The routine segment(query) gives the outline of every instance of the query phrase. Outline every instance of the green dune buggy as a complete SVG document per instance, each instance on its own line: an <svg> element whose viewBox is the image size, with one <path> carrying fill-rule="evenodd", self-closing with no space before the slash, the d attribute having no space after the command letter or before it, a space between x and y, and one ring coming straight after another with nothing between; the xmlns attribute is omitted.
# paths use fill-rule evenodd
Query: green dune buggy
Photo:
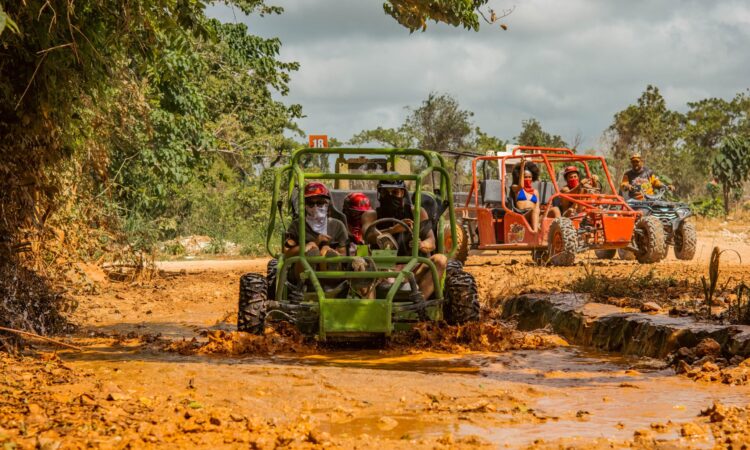
<svg viewBox="0 0 750 450"><path fill-rule="evenodd" d="M293 152L290 163L277 171L274 182L272 204L267 231L266 247L272 257L266 275L251 273L243 275L240 280L238 331L262 333L267 322L282 321L291 323L304 334L316 336L319 341L364 340L390 337L395 330L407 330L420 321L446 321L452 325L479 320L479 303L475 280L453 256L457 248L446 248L446 243L456 242L456 223L450 177L443 158L435 152L416 149L304 148ZM307 182L314 180L348 186L343 180L367 180L374 184L381 180L393 181L397 179L405 180L413 192L411 198L414 205L438 204L442 213L433 223L437 247L436 252L448 256L448 267L441 277L430 258L419 255L420 208L414 208L413 226L411 230L412 255L398 257L395 249L361 244L344 256L329 257L300 255L287 258L282 253L285 226L304 212L304 198L299 193ZM305 162L315 157L319 160L333 156L357 155L367 158L387 158L392 171L396 168L396 158L418 160L417 167L423 168L418 174L370 173L334 173L305 171ZM429 267L435 288L430 298L423 298L413 272L420 264ZM338 202L347 191L333 190L329 216L347 222ZM299 242L305 242L305 220L297 220ZM353 270L352 264L355 260L367 262L366 270ZM303 270L299 277L293 276L292 267L301 263ZM425 182L432 179L433 192L424 191ZM390 240L378 238L378 242L386 243Z"/></svg>

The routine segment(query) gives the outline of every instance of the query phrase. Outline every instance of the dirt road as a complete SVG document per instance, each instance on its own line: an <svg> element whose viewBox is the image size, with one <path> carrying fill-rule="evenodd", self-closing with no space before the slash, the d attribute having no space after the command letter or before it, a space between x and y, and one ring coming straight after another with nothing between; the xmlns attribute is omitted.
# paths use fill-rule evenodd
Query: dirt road
<svg viewBox="0 0 750 450"><path fill-rule="evenodd" d="M371 350L325 349L307 346L287 346L277 340L265 350L251 355L183 354L165 351L164 338L190 347L206 340L205 334L234 330L238 278L244 271L264 271L266 260L256 260L171 262L159 264L168 276L143 283L104 283L95 294L80 297L75 320L83 326L71 341L84 348L84 352L62 351L45 356L46 361L5 362L4 373L18 373L16 377L0 378L0 390L19 402L0 404L0 443L14 442L25 448L61 444L65 449L89 446L100 448L152 447L271 448L282 446L309 448L393 448L556 447L560 445L586 447L648 445L658 442L695 447L711 447L718 444L702 411L717 400L726 405L750 404L750 387L700 383L676 375L660 361L592 353L562 344L554 348L515 350L500 353L478 352L462 347L450 354L405 346ZM472 256L466 267L476 276L484 303L524 289L561 289L587 269L582 266L570 268L533 267L527 254L496 256ZM705 263L669 262L640 268L629 262L590 261L590 266L614 275L653 270L660 276L694 280L706 271ZM750 257L743 256L743 265L725 264L725 276L744 277Z"/></svg>

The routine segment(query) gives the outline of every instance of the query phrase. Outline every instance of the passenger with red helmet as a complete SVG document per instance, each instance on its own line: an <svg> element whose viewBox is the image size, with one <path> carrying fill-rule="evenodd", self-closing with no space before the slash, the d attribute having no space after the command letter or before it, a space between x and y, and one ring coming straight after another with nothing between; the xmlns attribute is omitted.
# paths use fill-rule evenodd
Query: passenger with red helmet
<svg viewBox="0 0 750 450"><path fill-rule="evenodd" d="M368 196L361 192L350 192L345 198L343 202L343 212L346 217L351 242L355 245L364 244L363 240L362 217L365 212L371 210L371 203Z"/></svg>
<svg viewBox="0 0 750 450"><path fill-rule="evenodd" d="M304 213L305 225L305 254L309 256L336 256L345 254L348 234L345 224L337 219L329 217L328 212L331 200L330 193L327 187L321 183L311 182L306 185L303 192L305 207ZM285 248L284 256L289 257L298 255L300 246L299 237L299 218L295 218L291 223L286 233ZM301 270L301 265L297 265L297 274Z"/></svg>
<svg viewBox="0 0 750 450"><path fill-rule="evenodd" d="M572 194L579 194L589 192L601 192L601 187L598 176L593 174L589 177L581 177L579 169L575 166L567 166L562 173L566 184L559 190L563 193ZM570 208L574 205L570 200L562 199L561 204L561 210L565 216L573 215L577 212L579 208Z"/></svg>

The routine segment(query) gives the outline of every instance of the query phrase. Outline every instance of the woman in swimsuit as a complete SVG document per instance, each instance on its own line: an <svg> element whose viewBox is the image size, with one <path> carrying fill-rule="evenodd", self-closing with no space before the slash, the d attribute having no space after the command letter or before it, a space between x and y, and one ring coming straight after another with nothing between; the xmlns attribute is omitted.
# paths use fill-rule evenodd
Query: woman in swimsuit
<svg viewBox="0 0 750 450"><path fill-rule="evenodd" d="M513 178L514 184L510 187L515 201L515 207L522 212L530 224L533 231L538 231L540 215L539 194L533 187L532 183L538 180L539 176L539 168L532 162L527 163L525 159L521 159L520 166L516 166L513 171ZM521 173L523 177L521 182L520 182Z"/></svg>

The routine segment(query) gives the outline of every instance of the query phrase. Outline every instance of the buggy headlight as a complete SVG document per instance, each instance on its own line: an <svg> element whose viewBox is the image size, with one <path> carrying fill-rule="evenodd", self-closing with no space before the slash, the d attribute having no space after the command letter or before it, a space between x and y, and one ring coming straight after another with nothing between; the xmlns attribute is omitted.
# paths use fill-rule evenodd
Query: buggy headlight
<svg viewBox="0 0 750 450"><path fill-rule="evenodd" d="M690 210L687 208L681 208L676 210L676 212L679 218L683 218L690 214Z"/></svg>

